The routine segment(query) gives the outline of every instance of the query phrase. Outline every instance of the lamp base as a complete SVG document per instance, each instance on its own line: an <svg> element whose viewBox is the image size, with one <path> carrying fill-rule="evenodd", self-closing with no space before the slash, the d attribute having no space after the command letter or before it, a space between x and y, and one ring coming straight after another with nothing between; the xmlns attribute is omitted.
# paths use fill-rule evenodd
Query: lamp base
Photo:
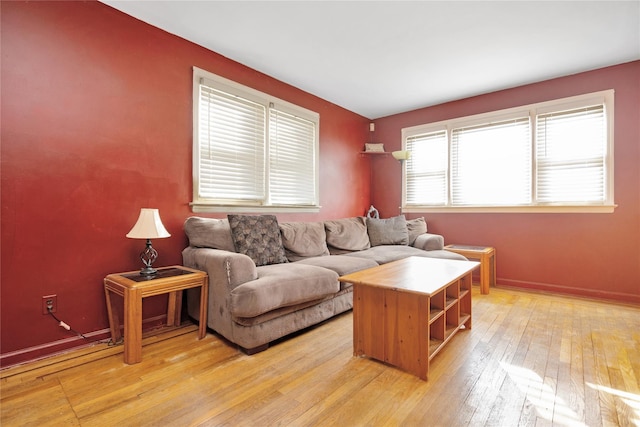
<svg viewBox="0 0 640 427"><path fill-rule="evenodd" d="M157 259L158 254L156 250L152 247L151 240L147 238L145 250L139 255L145 267L140 272L141 275L146 276L151 276L156 274L157 270L152 267L152 263Z"/></svg>
<svg viewBox="0 0 640 427"><path fill-rule="evenodd" d="M157 270L153 268L149 267L146 267L142 269L141 268L140 275L147 276L152 276L156 274L157 272Z"/></svg>

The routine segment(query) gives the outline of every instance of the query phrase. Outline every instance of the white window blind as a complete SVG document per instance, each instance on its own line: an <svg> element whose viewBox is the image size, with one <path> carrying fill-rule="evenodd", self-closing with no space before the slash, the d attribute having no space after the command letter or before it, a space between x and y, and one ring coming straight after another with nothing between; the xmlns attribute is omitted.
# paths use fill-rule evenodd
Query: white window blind
<svg viewBox="0 0 640 427"><path fill-rule="evenodd" d="M447 194L448 144L446 131L436 131L428 133L409 136L406 140L406 149L412 153L411 157L406 161L406 177L405 200L407 205L445 205L447 201Z"/></svg>
<svg viewBox="0 0 640 427"><path fill-rule="evenodd" d="M511 120L453 129L452 134L451 162L452 174L452 205L479 205L483 206L500 205L513 205L530 203L531 197L531 143L528 116Z"/></svg>
<svg viewBox="0 0 640 427"><path fill-rule="evenodd" d="M196 212L263 211L280 212L315 212L319 209L318 178L319 114L194 67L194 198L191 204Z"/></svg>
<svg viewBox="0 0 640 427"><path fill-rule="evenodd" d="M315 167L314 148L316 128L313 122L278 110L272 106L270 110L269 139L269 165L270 187L270 199L273 204L284 204L313 205L316 199L315 188Z"/></svg>
<svg viewBox="0 0 640 427"><path fill-rule="evenodd" d="M606 197L605 173L606 161L606 125L603 104L589 107L553 113L537 115L537 198L539 203L567 203L604 202Z"/></svg>
<svg viewBox="0 0 640 427"><path fill-rule="evenodd" d="M250 201L255 202L265 199L264 171L265 167L264 157L265 120L266 112L264 106L214 89L205 85L200 85L199 149L200 153L199 184L199 197L216 200Z"/></svg>

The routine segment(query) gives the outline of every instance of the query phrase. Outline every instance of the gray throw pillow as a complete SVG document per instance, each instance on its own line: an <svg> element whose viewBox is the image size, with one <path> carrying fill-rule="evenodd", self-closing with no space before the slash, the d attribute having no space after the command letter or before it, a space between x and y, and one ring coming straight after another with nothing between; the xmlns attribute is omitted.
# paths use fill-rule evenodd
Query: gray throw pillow
<svg viewBox="0 0 640 427"><path fill-rule="evenodd" d="M371 246L388 245L408 245L409 239L406 221L404 215L394 217L385 219L366 218L366 220L368 233Z"/></svg>
<svg viewBox="0 0 640 427"><path fill-rule="evenodd" d="M288 262L282 242L279 225L275 216L271 215L250 216L244 215L227 215L236 252L249 256L257 266L272 264L284 263Z"/></svg>

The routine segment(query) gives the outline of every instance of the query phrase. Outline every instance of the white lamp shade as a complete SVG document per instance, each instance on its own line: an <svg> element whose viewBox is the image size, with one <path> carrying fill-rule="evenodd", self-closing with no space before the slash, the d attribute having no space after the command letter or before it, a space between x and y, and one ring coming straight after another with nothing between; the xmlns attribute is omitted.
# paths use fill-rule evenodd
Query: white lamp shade
<svg viewBox="0 0 640 427"><path fill-rule="evenodd" d="M136 223L126 236L126 237L140 239L163 238L170 237L170 235L163 225L160 218L158 209L142 208L138 219Z"/></svg>

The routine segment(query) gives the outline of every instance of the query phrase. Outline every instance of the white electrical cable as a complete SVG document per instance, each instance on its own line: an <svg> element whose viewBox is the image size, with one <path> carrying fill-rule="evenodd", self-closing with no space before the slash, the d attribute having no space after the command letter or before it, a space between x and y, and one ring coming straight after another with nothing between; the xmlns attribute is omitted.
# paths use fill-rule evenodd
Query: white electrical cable
<svg viewBox="0 0 640 427"><path fill-rule="evenodd" d="M86 336L79 332L73 329L67 324L61 320L53 313L51 308L49 306L48 309L49 315L59 322L59 326L65 329L66 330L71 331L83 338L88 339Z"/></svg>
<svg viewBox="0 0 640 427"><path fill-rule="evenodd" d="M67 330L70 330L71 329L69 325L62 321L60 321L59 326Z"/></svg>

